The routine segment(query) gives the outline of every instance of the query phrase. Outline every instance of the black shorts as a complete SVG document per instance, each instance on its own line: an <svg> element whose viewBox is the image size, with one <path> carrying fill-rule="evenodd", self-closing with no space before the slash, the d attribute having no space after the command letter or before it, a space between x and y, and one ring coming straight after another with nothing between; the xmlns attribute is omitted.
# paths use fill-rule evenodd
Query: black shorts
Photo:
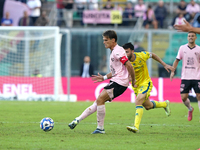
<svg viewBox="0 0 200 150"><path fill-rule="evenodd" d="M189 93L189 91L193 88L195 92L196 93L200 93L200 80L181 80L180 91L181 95L183 93Z"/></svg>
<svg viewBox="0 0 200 150"><path fill-rule="evenodd" d="M146 19L143 23L144 27L145 26L148 24L152 24L153 20L150 20Z"/></svg>
<svg viewBox="0 0 200 150"><path fill-rule="evenodd" d="M110 82L110 83L103 88L107 91L107 92L109 96L111 99L111 100L115 98L124 93L124 91L128 88L126 87L118 84L118 83L111 81Z"/></svg>

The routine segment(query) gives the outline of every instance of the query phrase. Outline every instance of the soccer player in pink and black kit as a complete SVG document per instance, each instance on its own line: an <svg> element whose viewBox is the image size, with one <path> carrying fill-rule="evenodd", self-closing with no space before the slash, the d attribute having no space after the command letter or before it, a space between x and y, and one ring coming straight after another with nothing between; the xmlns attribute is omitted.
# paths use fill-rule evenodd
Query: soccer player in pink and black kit
<svg viewBox="0 0 200 150"><path fill-rule="evenodd" d="M174 66L175 70L180 60L182 60L182 64L181 83L180 88L181 98L183 102L188 109L188 121L191 121L192 119L192 114L194 110L194 109L191 105L188 96L189 91L193 88L196 94L196 97L198 101L199 111L200 109L200 46L199 46L195 44L195 40L197 39L196 33L192 32L189 32L188 35L187 40L188 38L188 44L187 44L180 46L176 59L173 64L173 68ZM171 82L174 76L174 72L171 72L170 76Z"/></svg>
<svg viewBox="0 0 200 150"><path fill-rule="evenodd" d="M85 109L81 115L73 120L68 126L72 129L74 129L78 123L85 118L90 115L97 111L97 129L91 134L104 134L105 132L104 128L105 108L105 102L107 101L111 101L118 96L122 94L126 90L129 85L129 78L130 76L132 81L132 85L134 88L135 81L135 77L134 70L131 64L128 59L125 51L122 47L117 44L117 35L115 31L111 30L108 30L103 33L103 42L105 46L105 48L109 48L111 50L110 59L110 68L111 72L107 75L103 76L98 73L98 75L93 75L92 78L93 79L95 83L103 81L107 79L111 79L109 84L106 86L104 88L96 100L92 105Z"/></svg>

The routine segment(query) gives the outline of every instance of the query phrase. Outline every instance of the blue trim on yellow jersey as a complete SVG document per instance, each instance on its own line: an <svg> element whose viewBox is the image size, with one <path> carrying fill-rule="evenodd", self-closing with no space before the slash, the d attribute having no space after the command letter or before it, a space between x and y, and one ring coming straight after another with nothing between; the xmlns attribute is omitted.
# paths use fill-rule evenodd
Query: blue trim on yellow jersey
<svg viewBox="0 0 200 150"><path fill-rule="evenodd" d="M146 54L145 50L144 52L143 50L142 52Z"/></svg>
<svg viewBox="0 0 200 150"><path fill-rule="evenodd" d="M156 103L154 101L150 101L153 103L153 108L156 108Z"/></svg>
<svg viewBox="0 0 200 150"><path fill-rule="evenodd" d="M150 81L148 84L147 91L146 89L143 93L142 91L142 94L146 93L149 89L150 85Z"/></svg>
<svg viewBox="0 0 200 150"><path fill-rule="evenodd" d="M136 56L134 52L135 58L135 60L133 62L136 60Z"/></svg>
<svg viewBox="0 0 200 150"><path fill-rule="evenodd" d="M136 109L141 108L143 108L143 106L136 106Z"/></svg>

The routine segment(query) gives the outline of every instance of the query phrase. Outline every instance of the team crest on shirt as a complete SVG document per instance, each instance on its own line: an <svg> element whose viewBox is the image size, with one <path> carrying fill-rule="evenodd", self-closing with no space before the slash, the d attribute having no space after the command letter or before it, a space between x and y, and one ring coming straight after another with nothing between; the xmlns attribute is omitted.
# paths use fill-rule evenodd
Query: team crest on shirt
<svg viewBox="0 0 200 150"><path fill-rule="evenodd" d="M192 57L188 57L187 64L188 65L194 65L194 58Z"/></svg>

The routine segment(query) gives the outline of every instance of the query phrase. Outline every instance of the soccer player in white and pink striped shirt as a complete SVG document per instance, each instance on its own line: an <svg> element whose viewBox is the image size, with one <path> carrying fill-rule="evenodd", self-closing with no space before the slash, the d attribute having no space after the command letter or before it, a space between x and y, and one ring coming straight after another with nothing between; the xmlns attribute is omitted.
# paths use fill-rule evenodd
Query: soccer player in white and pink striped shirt
<svg viewBox="0 0 200 150"><path fill-rule="evenodd" d="M104 134L105 132L104 128L105 108L105 102L107 101L111 101L115 98L122 94L127 88L129 84L129 76L131 77L132 81L132 85L134 88L135 80L135 75L134 70L130 62L127 57L126 53L123 47L119 46L117 43L117 35L115 31L111 30L108 30L103 33L103 42L105 46L105 48L109 48L111 50L110 59L110 68L111 72L107 75L103 76L99 74L97 75L93 75L93 79L95 83L97 82L101 82L107 79L110 79L110 83L106 86L104 88L96 100L92 105L85 109L81 115L73 120L68 126L72 129L74 129L78 123L85 118L90 115L97 111L97 129L91 134Z"/></svg>
<svg viewBox="0 0 200 150"><path fill-rule="evenodd" d="M181 98L183 102L188 109L188 121L191 121L192 119L192 114L194 110L194 109L191 105L188 96L189 91L193 88L196 94L196 97L198 101L199 111L200 109L200 46L199 46L195 44L195 40L197 39L196 33L192 32L189 32L188 35L187 40L188 38L188 44L187 44L180 46L176 59L173 64L173 68L174 66L175 70L180 60L182 60L182 64L181 83L180 88ZM174 76L174 72L171 72L170 78L172 82L172 80Z"/></svg>

